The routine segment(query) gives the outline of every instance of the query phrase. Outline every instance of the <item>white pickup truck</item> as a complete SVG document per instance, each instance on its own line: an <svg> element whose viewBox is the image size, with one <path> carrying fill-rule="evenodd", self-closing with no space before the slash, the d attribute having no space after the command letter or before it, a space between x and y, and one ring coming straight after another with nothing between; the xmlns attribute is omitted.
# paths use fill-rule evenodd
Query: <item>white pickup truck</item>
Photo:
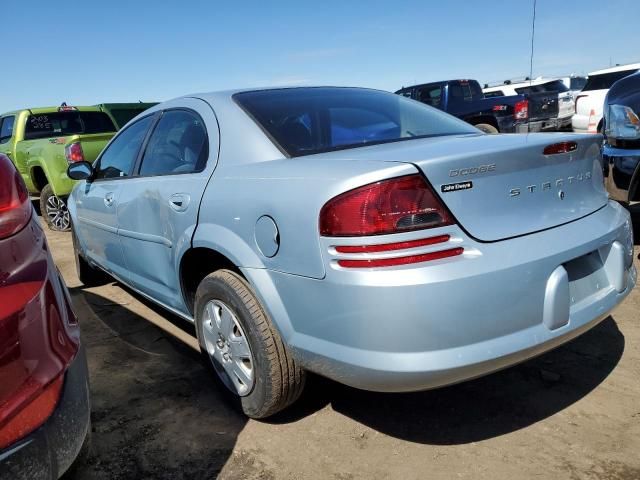
<svg viewBox="0 0 640 480"><path fill-rule="evenodd" d="M571 119L574 112L574 103L573 96L568 88L565 84L562 79L538 77L532 80L525 79L521 81L507 80L503 84L485 87L483 90L485 97L491 97L507 95L530 94L543 92L547 93L552 92L558 92L558 115L554 122L549 125L549 129L554 130L565 129L571 125Z"/></svg>
<svg viewBox="0 0 640 480"><path fill-rule="evenodd" d="M596 71L589 73L586 85L579 94L575 97L575 113L571 120L573 131L577 133L596 133L601 132L603 113L603 106L605 98L611 86L617 81L640 70L640 63L623 65Z"/></svg>

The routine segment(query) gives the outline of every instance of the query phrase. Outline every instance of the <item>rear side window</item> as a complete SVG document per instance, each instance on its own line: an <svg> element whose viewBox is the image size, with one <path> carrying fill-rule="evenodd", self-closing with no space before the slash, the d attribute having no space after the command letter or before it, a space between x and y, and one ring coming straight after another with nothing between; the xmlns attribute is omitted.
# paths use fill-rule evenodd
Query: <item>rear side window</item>
<svg viewBox="0 0 640 480"><path fill-rule="evenodd" d="M106 148L100 158L95 177L99 179L124 177L129 175L136 160L147 131L152 123L153 116L148 116L131 125L124 130L120 132Z"/></svg>
<svg viewBox="0 0 640 480"><path fill-rule="evenodd" d="M466 81L456 81L449 84L449 95L453 101L472 101L474 96L477 97L483 95L480 86L476 82Z"/></svg>
<svg viewBox="0 0 640 480"><path fill-rule="evenodd" d="M638 71L636 68L632 70L628 70L595 75L591 75L587 78L587 82L582 90L585 91L608 89L617 81L625 77Z"/></svg>
<svg viewBox="0 0 640 480"><path fill-rule="evenodd" d="M294 157L375 144L445 135L468 134L479 134L474 127L450 115L395 94L375 90L331 87L309 88L300 87L236 93L233 98L258 124L273 142L290 157Z"/></svg>
<svg viewBox="0 0 640 480"><path fill-rule="evenodd" d="M15 120L15 116L8 116L1 119L0 130L0 143L6 143L10 140L13 135L13 132Z"/></svg>
<svg viewBox="0 0 640 480"><path fill-rule="evenodd" d="M441 106L442 92L442 85L433 85L431 86L422 87L418 89L418 95L417 100L428 105L438 108Z"/></svg>
<svg viewBox="0 0 640 480"><path fill-rule="evenodd" d="M47 138L77 134L89 134L115 132L116 129L110 117L104 112L90 112L68 111L66 112L57 112L41 114L32 114L27 119L24 136L26 140Z"/></svg>
<svg viewBox="0 0 640 480"><path fill-rule="evenodd" d="M518 94L545 93L549 93L556 92L560 93L569 91L569 88L560 80L556 80L554 81L548 82L541 84L528 86L524 87L520 87L515 89Z"/></svg>
<svg viewBox="0 0 640 480"><path fill-rule="evenodd" d="M208 156L207 135L201 119L197 115L185 110L171 110L163 113L152 134L146 147L139 174L145 176L190 173L198 172L203 170Z"/></svg>
<svg viewBox="0 0 640 480"><path fill-rule="evenodd" d="M503 91L499 90L495 91L487 92L484 93L485 98L492 98L504 96L504 95Z"/></svg>

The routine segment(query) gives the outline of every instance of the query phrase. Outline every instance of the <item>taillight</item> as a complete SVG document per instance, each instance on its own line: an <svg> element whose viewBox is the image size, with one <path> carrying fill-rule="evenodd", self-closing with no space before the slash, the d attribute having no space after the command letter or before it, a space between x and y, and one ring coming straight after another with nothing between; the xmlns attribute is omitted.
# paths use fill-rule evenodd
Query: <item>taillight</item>
<svg viewBox="0 0 640 480"><path fill-rule="evenodd" d="M420 175L416 174L377 182L363 186L337 196L324 205L320 213L319 226L321 235L330 237L379 235L404 232L450 225L454 223L453 217Z"/></svg>
<svg viewBox="0 0 640 480"><path fill-rule="evenodd" d="M0 239L8 237L20 231L30 220L32 211L32 207L26 187L19 173L15 168L10 159L4 155L0 154Z"/></svg>
<svg viewBox="0 0 640 480"><path fill-rule="evenodd" d="M23 387L8 404L3 405L0 409L0 417L4 416L3 410L8 410L21 400L28 400L29 403L21 408L18 414L9 419L4 425L0 421L0 450L5 448L27 435L42 425L52 414L58 402L64 381L64 376L60 375L39 392L35 397L32 396L34 388L38 387L37 383L33 382Z"/></svg>
<svg viewBox="0 0 640 480"><path fill-rule="evenodd" d="M528 107L529 109L529 103L527 99L516 102L514 106L514 116L516 120L527 120L529 116Z"/></svg>
<svg viewBox="0 0 640 480"><path fill-rule="evenodd" d="M80 162L85 160L80 142L73 142L65 147L65 156L68 162L69 163L73 163Z"/></svg>
<svg viewBox="0 0 640 480"><path fill-rule="evenodd" d="M543 151L543 155L551 155L556 154L569 153L577 150L577 143L573 141L567 142L562 142L546 146Z"/></svg>

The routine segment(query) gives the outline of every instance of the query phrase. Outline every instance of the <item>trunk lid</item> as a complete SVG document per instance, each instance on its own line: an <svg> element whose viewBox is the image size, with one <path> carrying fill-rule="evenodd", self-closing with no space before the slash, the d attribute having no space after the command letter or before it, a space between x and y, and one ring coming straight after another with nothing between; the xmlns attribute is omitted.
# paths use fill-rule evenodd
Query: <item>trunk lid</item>
<svg viewBox="0 0 640 480"><path fill-rule="evenodd" d="M583 217L605 206L608 200L603 181L600 147L602 140L601 135L586 135L544 133L540 134L479 135L451 136L391 143L322 155L327 157L388 161L411 163L421 170L461 226L472 236L481 241L495 241L548 229ZM543 155L544 147L564 141L576 141L577 149L571 153L550 155Z"/></svg>

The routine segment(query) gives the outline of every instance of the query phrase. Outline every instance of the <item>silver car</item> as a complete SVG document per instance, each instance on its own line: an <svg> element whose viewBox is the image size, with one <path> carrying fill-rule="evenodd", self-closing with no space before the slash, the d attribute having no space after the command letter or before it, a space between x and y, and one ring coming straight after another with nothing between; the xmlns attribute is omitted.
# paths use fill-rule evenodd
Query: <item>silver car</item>
<svg viewBox="0 0 640 480"><path fill-rule="evenodd" d="M238 91L192 95L162 103L134 119L115 136L93 165L78 162L69 167L69 177L80 180L69 200L79 277L87 286L99 282L101 270L195 325L199 341L225 385L239 396L245 413L257 419L271 415L297 400L308 370L361 389L402 392L428 389L469 379L515 364L562 344L594 326L625 298L635 284L632 229L628 212L607 198L603 182L599 137L568 134L487 135L443 112L391 93L367 89L318 87Z"/></svg>

